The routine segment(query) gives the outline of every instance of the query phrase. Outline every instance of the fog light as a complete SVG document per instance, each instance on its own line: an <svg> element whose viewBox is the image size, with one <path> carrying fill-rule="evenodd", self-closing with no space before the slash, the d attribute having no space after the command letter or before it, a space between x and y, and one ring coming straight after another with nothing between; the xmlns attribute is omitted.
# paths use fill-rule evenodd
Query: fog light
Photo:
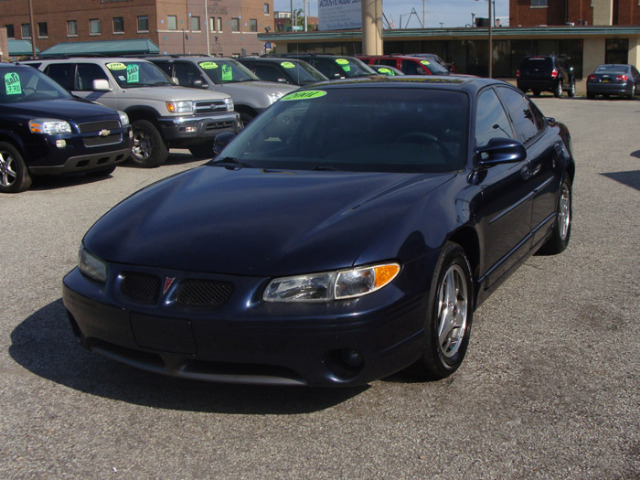
<svg viewBox="0 0 640 480"><path fill-rule="evenodd" d="M193 126L187 126L183 128L186 133L193 133L197 132L197 128Z"/></svg>
<svg viewBox="0 0 640 480"><path fill-rule="evenodd" d="M358 368L363 365L363 360L362 355L358 352L354 350L350 349L345 349L341 351L342 360L346 366L353 368Z"/></svg>
<svg viewBox="0 0 640 480"><path fill-rule="evenodd" d="M61 139L57 140L56 141L56 147L60 149L64 149L66 146L66 141Z"/></svg>

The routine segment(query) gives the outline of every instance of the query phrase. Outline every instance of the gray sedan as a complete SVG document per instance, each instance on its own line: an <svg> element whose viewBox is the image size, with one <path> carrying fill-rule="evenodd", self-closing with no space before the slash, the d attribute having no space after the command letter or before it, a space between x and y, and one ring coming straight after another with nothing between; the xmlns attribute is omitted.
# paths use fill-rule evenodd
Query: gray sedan
<svg viewBox="0 0 640 480"><path fill-rule="evenodd" d="M610 95L621 96L631 99L635 96L637 90L640 86L640 74L634 65L622 64L605 64L599 66L587 79L587 98L592 99L599 95L608 98Z"/></svg>

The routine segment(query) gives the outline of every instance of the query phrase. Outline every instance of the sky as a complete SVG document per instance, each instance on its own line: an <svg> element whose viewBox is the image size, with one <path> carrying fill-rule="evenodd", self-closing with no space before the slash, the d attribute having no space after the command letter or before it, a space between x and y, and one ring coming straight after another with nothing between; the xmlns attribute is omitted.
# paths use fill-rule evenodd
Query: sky
<svg viewBox="0 0 640 480"><path fill-rule="evenodd" d="M413 28L420 28L423 16L423 3L425 8L426 28L453 27L462 27L471 24L472 12L481 17L488 17L488 0L383 0L383 11L389 21L393 22L397 28ZM503 25L508 25L509 0L494 0L496 15ZM274 0L274 10L279 11L290 11L291 0ZM308 15L317 16L317 10L318 0L308 0ZM303 9L303 0L293 0L293 10ZM417 14L412 15L412 8Z"/></svg>

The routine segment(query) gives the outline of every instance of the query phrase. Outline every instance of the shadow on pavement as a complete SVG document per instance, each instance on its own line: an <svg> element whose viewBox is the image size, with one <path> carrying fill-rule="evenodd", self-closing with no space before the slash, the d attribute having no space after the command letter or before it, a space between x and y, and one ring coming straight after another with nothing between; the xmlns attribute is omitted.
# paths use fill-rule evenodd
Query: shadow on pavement
<svg viewBox="0 0 640 480"><path fill-rule="evenodd" d="M603 176L610 178L618 182L633 188L640 191L640 170L635 171L617 172L606 173L602 173Z"/></svg>
<svg viewBox="0 0 640 480"><path fill-rule="evenodd" d="M347 400L365 391L369 387L325 389L298 387L284 387L219 384L184 380L150 373L132 368L83 349L74 336L68 323L61 298L32 314L16 327L11 334L11 346L8 352L16 362L36 375L85 393L139 405L165 409L237 414L293 414L308 413L325 409Z"/></svg>

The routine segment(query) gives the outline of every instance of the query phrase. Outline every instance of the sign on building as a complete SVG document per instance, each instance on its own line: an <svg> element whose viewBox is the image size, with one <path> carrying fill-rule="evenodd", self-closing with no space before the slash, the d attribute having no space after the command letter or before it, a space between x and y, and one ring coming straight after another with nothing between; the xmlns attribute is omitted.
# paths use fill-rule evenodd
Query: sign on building
<svg viewBox="0 0 640 480"><path fill-rule="evenodd" d="M318 28L320 31L329 30L357 29L362 27L361 4L361 0L318 0L318 20L319 24Z"/></svg>

